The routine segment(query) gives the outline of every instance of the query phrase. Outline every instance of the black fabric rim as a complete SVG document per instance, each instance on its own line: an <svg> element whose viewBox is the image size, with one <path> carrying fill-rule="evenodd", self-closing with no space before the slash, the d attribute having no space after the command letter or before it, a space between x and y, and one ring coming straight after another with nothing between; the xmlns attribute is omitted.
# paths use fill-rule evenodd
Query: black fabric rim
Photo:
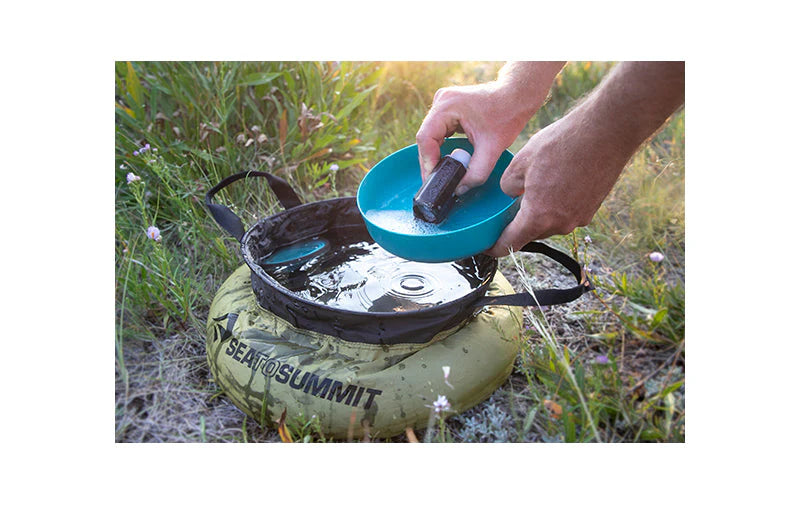
<svg viewBox="0 0 800 505"><path fill-rule="evenodd" d="M346 197L301 205L260 220L242 237L242 255L251 272L253 291L260 306L298 327L330 335L347 341L375 344L425 343L438 333L460 324L476 310L476 301L484 296L496 272L497 259L483 255L475 257L481 271L487 273L487 279L479 286L462 298L435 306L407 312L358 312L335 308L302 298L285 288L266 273L256 260L263 252L263 245L254 243L259 240L269 240L259 235L283 226L290 227L292 223L305 223L314 222L306 214L314 215L321 208L326 209L325 215L337 216L317 229L306 229L304 235L295 235L291 240L279 243L285 245L308 238L324 229L352 228L367 234L366 227L358 211L355 197Z"/></svg>

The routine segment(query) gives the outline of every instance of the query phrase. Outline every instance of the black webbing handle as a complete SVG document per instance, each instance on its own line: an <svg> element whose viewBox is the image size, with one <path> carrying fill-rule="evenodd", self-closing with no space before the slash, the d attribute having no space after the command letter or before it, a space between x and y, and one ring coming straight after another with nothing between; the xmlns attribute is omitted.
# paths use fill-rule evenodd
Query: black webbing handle
<svg viewBox="0 0 800 505"><path fill-rule="evenodd" d="M545 306L556 305L570 302L578 298L584 293L595 289L590 280L585 276L584 271L580 264L571 257L540 242L530 242L521 248L519 251L543 254L554 260L569 270L578 282L575 287L563 289L545 289L533 291L534 296L527 292L508 295L488 296L478 299L474 305L475 308L491 305L526 306Z"/></svg>
<svg viewBox="0 0 800 505"><path fill-rule="evenodd" d="M271 189L286 210L302 204L301 200L288 183L281 178L267 172L253 171L244 171L225 178L207 192L205 202L215 221L225 230L241 242L245 231L241 219L231 210L225 206L213 203L212 198L217 192L238 180L252 176L265 177Z"/></svg>

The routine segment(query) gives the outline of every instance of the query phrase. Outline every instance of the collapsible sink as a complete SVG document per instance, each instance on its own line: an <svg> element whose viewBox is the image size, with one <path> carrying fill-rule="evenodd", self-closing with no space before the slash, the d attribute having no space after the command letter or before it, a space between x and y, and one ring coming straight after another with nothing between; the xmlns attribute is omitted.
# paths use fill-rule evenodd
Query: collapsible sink
<svg viewBox="0 0 800 505"><path fill-rule="evenodd" d="M415 261L428 262L441 262L461 259L481 253L492 246L519 209L519 198L511 198L500 189L500 178L514 156L507 149L501 155L486 183L461 196L445 220L437 225L424 222L415 218L412 210L414 196L422 185L417 144L399 150L377 163L363 179L357 192L357 203L370 235L381 247L398 256ZM440 149L441 155L450 154L454 149L461 148L473 155L474 148L466 138L446 138Z"/></svg>
<svg viewBox="0 0 800 505"><path fill-rule="evenodd" d="M325 436L344 439L350 432L359 439L367 428L374 437L389 437L403 433L406 428L423 429L431 413L430 407L440 394L447 397L453 413L465 411L490 396L509 377L519 348L522 320L521 308L501 306L488 307L456 327L430 336L429 342L386 345L352 342L296 327L259 306L252 288L249 269L244 264L228 278L216 294L209 312L206 346L208 362L216 382L236 406L263 425L272 426L285 408L289 421L301 414L306 421L316 417ZM514 293L509 283L498 272L488 290L489 296ZM445 382L442 366L450 367L449 387Z"/></svg>
<svg viewBox="0 0 800 505"><path fill-rule="evenodd" d="M263 424L270 425L286 410L288 420L300 415L318 419L325 435L340 438L362 435L366 431L381 437L394 436L408 427L425 427L437 396L446 395L453 409L448 414L465 411L490 395L511 373L522 328L521 306L549 305L570 302L592 288L580 265L568 255L540 243L529 243L521 250L545 255L567 268L577 281L575 287L516 293L497 270L497 259L481 254L463 260L475 268L481 280L472 290L454 299L421 308L380 311L347 310L302 297L277 281L271 268L290 270L293 279L301 279L308 265L321 263L326 250L335 253L334 243L373 245L354 198L341 198L303 204L287 182L269 173L249 171L229 176L209 191L205 201L216 222L239 241L244 262L217 291L208 314L206 346L207 359L217 384L240 409ZM211 201L216 193L233 182L252 177L264 177L286 210L261 219L246 231L240 218L229 208ZM446 384L442 367L451 367L450 380Z"/></svg>

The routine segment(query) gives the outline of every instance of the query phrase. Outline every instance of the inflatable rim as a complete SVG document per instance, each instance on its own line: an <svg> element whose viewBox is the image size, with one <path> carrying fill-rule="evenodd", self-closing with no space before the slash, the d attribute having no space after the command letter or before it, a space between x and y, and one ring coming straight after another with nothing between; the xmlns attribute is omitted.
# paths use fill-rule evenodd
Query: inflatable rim
<svg viewBox="0 0 800 505"><path fill-rule="evenodd" d="M447 415L462 412L483 401L508 378L518 351L522 324L521 308L489 305L460 325L435 335L425 343L386 345L351 342L297 327L258 306L250 287L248 268L243 264L228 278L216 294L209 313L206 341L208 363L217 384L238 408L263 425L272 427L285 408L288 419L317 417L324 436L342 440L349 435L361 437L367 429L372 436L385 438L401 434L406 428L423 429L431 416L430 405L441 395L446 395L452 408ZM488 290L492 295L513 291L507 280L499 272ZM444 380L442 366L450 366L450 386Z"/></svg>

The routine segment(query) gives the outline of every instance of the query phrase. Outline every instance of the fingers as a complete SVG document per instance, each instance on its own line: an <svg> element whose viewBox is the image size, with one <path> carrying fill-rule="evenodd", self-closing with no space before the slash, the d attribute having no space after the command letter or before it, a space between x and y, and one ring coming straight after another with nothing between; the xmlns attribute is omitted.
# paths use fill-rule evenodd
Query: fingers
<svg viewBox="0 0 800 505"><path fill-rule="evenodd" d="M493 132L496 129L487 125L492 122L483 117L489 114L475 104L484 104L486 91L479 87L452 87L439 89L434 96L433 105L423 121L416 135L421 173L424 181L440 160L440 148L446 138L456 132L465 132L474 147L474 151L466 174L456 189L456 194L461 195L470 189L481 185L488 179L496 163L506 146L502 142Z"/></svg>
<svg viewBox="0 0 800 505"><path fill-rule="evenodd" d="M423 121L416 135L416 142L418 147L420 168L423 182L440 160L440 147L446 137L458 129L458 119L446 111L439 109L434 105Z"/></svg>
<svg viewBox="0 0 800 505"><path fill-rule="evenodd" d="M444 140L444 136L438 132L439 126L429 121L427 116L416 136L421 176L424 181L439 161L440 157L440 147Z"/></svg>
<svg viewBox="0 0 800 505"><path fill-rule="evenodd" d="M497 161L502 153L504 148L496 143L489 141L484 141L476 140L474 146L474 152L470 160L468 170L456 189L455 193L460 196L469 190L485 183L491 174Z"/></svg>

